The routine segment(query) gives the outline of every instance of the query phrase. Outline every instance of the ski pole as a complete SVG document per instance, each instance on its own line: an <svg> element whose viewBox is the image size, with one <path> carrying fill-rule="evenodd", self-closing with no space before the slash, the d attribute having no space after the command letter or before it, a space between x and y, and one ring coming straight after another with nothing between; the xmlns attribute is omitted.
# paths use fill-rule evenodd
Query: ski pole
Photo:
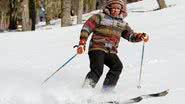
<svg viewBox="0 0 185 104"><path fill-rule="evenodd" d="M142 49L142 54L140 68L139 79L137 88L141 88L141 78L142 72L143 60L144 54L145 42L143 42Z"/></svg>
<svg viewBox="0 0 185 104"><path fill-rule="evenodd" d="M61 69L74 58L77 56L77 53L74 55L69 59L60 67L52 74L47 78L43 81L42 85L48 81L51 77Z"/></svg>

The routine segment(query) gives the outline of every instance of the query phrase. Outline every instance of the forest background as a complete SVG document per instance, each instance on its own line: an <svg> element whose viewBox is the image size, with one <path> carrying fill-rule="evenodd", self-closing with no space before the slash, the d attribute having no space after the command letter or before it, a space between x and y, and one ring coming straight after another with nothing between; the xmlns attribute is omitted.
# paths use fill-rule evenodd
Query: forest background
<svg viewBox="0 0 185 104"><path fill-rule="evenodd" d="M78 18L77 19L77 24L81 24L83 20L82 19L82 15L86 13L88 13L95 10L101 10L101 9L104 5L106 1L107 0L0 0L0 32L7 31L28 31L32 30L33 32L36 28L34 27L40 22L44 21L45 25L49 25L51 20L57 19L61 19L61 27L65 26L69 26L72 25L72 17ZM156 1L159 5L159 9L166 8L166 5L165 0L156 0ZM143 0L127 0L127 3L131 3L141 1Z"/></svg>

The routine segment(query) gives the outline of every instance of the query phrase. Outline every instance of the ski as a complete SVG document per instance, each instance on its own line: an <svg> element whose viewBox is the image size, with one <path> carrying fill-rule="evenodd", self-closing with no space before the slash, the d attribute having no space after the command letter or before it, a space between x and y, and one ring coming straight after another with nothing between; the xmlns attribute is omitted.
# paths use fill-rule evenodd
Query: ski
<svg viewBox="0 0 185 104"><path fill-rule="evenodd" d="M161 92L148 94L143 95L133 98L129 99L126 101L110 101L102 103L103 104L128 104L137 103L143 100L143 99L152 98L165 96L169 93L169 89L168 89L166 90L165 90Z"/></svg>

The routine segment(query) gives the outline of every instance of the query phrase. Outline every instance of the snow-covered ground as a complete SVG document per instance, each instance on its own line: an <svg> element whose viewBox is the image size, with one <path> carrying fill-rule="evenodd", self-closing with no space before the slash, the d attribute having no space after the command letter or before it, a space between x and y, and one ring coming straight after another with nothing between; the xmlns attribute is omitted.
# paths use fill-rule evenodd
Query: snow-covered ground
<svg viewBox="0 0 185 104"><path fill-rule="evenodd" d="M87 104L87 99L92 98L90 99L101 101L113 99L123 101L129 98L135 97L142 94L160 91L166 89L170 89L169 94L165 97L144 100L138 104L184 104L185 88L185 47L183 46L185 43L185 30L184 32L185 24L185 0L165 0L168 5L173 5L173 6L159 11L141 12L133 12L136 11L145 11L158 8L157 3L153 0L144 0L140 2L131 4L128 5L129 14L126 19L136 32L147 32L150 37L150 41L145 46L144 62L143 67L141 89L137 89L140 66L142 47L142 43L130 43L123 39L121 41L118 54L124 65L124 68L114 94L102 94L101 89L102 83L108 69L109 68L105 67L104 73L95 89L80 89L86 74L89 70L89 62L87 53L76 57L43 85L41 85L42 82L62 65L71 57L76 53L76 50L72 47L77 44L79 40L79 35L82 25L75 25L73 26L60 28L60 21L56 22L52 25L46 28L42 27L38 28L36 32L8 32L0 34L0 104Z"/></svg>

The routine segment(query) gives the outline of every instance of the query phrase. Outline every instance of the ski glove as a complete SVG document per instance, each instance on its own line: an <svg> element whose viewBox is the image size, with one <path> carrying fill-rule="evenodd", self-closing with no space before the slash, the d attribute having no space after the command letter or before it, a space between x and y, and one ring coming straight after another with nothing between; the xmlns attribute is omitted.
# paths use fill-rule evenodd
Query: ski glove
<svg viewBox="0 0 185 104"><path fill-rule="evenodd" d="M85 51L85 46L83 45L79 45L77 49L77 53L80 54L84 53Z"/></svg>
<svg viewBox="0 0 185 104"><path fill-rule="evenodd" d="M77 54L81 54L85 52L85 48L86 40L84 39L80 39L80 40L77 50Z"/></svg>
<svg viewBox="0 0 185 104"><path fill-rule="evenodd" d="M144 41L144 42L148 42L149 38L149 36L145 33L137 33L136 37L138 41L139 40Z"/></svg>

